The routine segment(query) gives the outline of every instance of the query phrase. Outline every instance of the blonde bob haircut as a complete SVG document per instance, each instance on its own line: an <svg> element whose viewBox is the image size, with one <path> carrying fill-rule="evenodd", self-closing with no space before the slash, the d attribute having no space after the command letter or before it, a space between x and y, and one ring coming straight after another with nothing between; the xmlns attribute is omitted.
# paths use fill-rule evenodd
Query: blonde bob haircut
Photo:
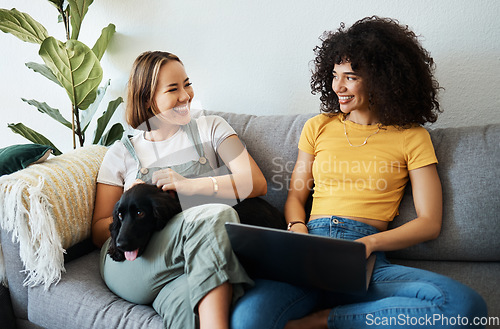
<svg viewBox="0 0 500 329"><path fill-rule="evenodd" d="M175 55L171 53L160 51L147 51L138 56L133 65L128 83L127 92L126 120L129 125L135 129L152 117L158 114L153 99L155 89L156 90L159 72L162 65L172 60L179 61L182 65L182 61Z"/></svg>

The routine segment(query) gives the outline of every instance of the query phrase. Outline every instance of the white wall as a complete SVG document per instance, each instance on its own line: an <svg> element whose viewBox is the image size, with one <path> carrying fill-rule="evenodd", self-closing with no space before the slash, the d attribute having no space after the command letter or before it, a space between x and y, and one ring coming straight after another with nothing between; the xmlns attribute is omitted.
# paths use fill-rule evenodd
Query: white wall
<svg viewBox="0 0 500 329"><path fill-rule="evenodd" d="M263 115L319 112L319 100L309 92L310 62L314 56L312 49L319 44L319 36L326 30L336 29L342 21L348 25L365 16L376 15L396 18L422 36L422 42L436 60L438 80L446 90L441 93L442 115L434 127L452 127L487 124L500 121L500 1L492 0L369 0L334 1L330 0L151 0L147 1L127 0L95 0L84 22L80 40L92 46L101 29L111 23L116 24L117 32L102 61L105 77L112 80L107 97L108 101L124 94L129 69L136 56L144 50L164 50L173 52L180 56L194 85L196 97L205 109ZM43 133L64 151L71 149L70 131L23 102L21 98L36 99L58 108L68 117L70 112L65 92L52 83L23 66L28 61L42 62L37 54L39 46L22 42L10 35L0 33L1 60L0 65L0 147L28 141L8 130L7 123L21 122ZM63 40L62 25L57 23L57 11L46 1L20 0L0 0L0 7L9 9L14 7L29 14L47 27L50 34Z"/></svg>

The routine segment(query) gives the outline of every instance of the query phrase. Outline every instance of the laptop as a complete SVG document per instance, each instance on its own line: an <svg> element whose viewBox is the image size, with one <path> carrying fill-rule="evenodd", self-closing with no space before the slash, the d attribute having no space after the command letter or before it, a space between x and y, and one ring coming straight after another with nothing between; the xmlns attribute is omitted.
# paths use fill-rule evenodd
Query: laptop
<svg viewBox="0 0 500 329"><path fill-rule="evenodd" d="M298 233L237 223L226 223L225 225L233 250L248 273L253 278L259 278L287 282L292 284L311 287L333 292L357 294L365 293L368 289L375 261L375 254L366 259L365 245L363 243L320 236Z"/></svg>

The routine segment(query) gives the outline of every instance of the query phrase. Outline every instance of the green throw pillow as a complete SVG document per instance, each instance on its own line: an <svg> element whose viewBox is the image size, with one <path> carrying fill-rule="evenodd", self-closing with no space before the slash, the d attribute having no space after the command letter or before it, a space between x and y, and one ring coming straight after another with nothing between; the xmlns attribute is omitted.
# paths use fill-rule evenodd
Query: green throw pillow
<svg viewBox="0 0 500 329"><path fill-rule="evenodd" d="M49 155L53 152L53 148L49 146L37 144L21 144L17 145L14 145L0 149L0 176L10 174L19 170L25 168L31 164L45 161Z"/></svg>

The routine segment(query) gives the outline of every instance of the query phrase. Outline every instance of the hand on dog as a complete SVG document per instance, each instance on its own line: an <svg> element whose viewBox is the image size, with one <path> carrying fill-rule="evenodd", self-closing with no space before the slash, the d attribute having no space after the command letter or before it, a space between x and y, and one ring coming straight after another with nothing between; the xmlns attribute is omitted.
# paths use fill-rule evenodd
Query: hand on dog
<svg viewBox="0 0 500 329"><path fill-rule="evenodd" d="M128 189L129 189L135 186L136 185L141 184L145 184L145 182L144 181L140 179L136 179L131 185Z"/></svg>
<svg viewBox="0 0 500 329"><path fill-rule="evenodd" d="M188 195L192 195L193 193L192 189L190 188L189 179L179 174L170 168L154 171L152 178L152 183L164 191L173 190L181 194Z"/></svg>

